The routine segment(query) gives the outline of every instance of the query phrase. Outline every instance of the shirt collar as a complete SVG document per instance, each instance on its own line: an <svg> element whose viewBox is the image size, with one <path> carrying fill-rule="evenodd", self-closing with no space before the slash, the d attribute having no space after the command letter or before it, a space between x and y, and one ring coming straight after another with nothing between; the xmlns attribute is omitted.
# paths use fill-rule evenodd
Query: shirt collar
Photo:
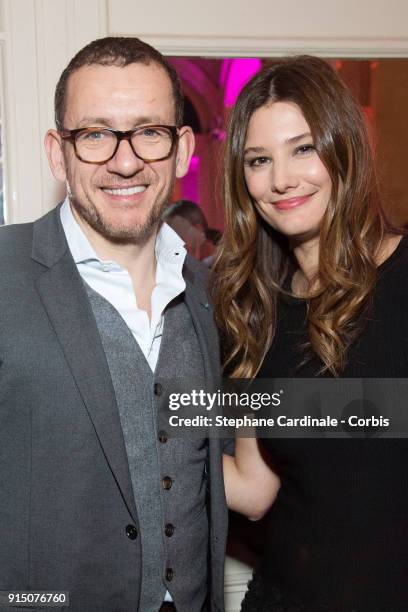
<svg viewBox="0 0 408 612"><path fill-rule="evenodd" d="M76 264L91 261L100 261L94 250L73 215L68 197L66 197L60 209L60 217L70 251Z"/></svg>
<svg viewBox="0 0 408 612"><path fill-rule="evenodd" d="M94 261L102 262L96 253L75 218L72 212L68 197L66 197L60 209L60 217L70 251L76 264ZM155 248L156 260L163 263L183 263L186 255L186 251L183 240L179 236L168 224L162 223L156 238Z"/></svg>
<svg viewBox="0 0 408 612"><path fill-rule="evenodd" d="M187 253L184 242L180 237L168 224L163 222L158 232L155 245L155 252L157 261L172 263L183 263Z"/></svg>

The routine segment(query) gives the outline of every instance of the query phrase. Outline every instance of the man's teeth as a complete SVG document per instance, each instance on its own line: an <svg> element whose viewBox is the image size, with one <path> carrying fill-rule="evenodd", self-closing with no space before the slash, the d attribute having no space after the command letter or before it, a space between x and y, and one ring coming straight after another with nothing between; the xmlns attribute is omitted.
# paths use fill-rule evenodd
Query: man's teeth
<svg viewBox="0 0 408 612"><path fill-rule="evenodd" d="M103 188L103 191L107 193L112 195L123 196L130 196L135 194L140 193L146 190L146 186L142 185L128 188L113 189Z"/></svg>

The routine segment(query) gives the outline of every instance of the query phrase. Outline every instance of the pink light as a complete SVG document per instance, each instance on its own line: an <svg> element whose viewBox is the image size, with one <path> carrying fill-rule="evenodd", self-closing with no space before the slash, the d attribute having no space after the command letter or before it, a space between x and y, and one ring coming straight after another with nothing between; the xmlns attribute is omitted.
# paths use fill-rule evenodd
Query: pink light
<svg viewBox="0 0 408 612"><path fill-rule="evenodd" d="M183 177L182 182L182 198L191 200L195 202L199 202L199 185L200 163L200 156L194 155L191 160L188 173Z"/></svg>
<svg viewBox="0 0 408 612"><path fill-rule="evenodd" d="M262 68L261 60L254 58L241 58L239 59L228 59L223 61L220 77L221 85L224 85L224 104L229 107L234 105L241 90L254 74L255 74Z"/></svg>
<svg viewBox="0 0 408 612"><path fill-rule="evenodd" d="M189 170L195 172L197 172L199 168L200 163L200 159L199 156L195 155L193 155L190 162Z"/></svg>

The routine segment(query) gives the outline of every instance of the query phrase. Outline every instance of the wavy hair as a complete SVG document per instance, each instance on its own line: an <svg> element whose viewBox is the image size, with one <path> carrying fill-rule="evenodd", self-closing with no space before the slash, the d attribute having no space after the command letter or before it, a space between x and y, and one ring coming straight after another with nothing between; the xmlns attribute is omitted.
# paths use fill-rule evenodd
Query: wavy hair
<svg viewBox="0 0 408 612"><path fill-rule="evenodd" d="M324 60L309 56L297 56L263 69L244 87L230 116L225 156L224 200L225 210L225 231L213 270L211 291L214 302L216 321L220 329L226 370L233 377L255 377L275 335L276 325L277 298L287 277L292 257L287 238L268 226L256 210L246 185L244 175L244 151L249 120L258 108L279 101L295 103L301 110L310 128L316 151L328 172L332 183L331 198L321 223L318 273L309 295L307 321L308 340L304 348L303 363L315 354L323 364L321 370L338 377L346 365L348 349L361 332L370 309L376 278L376 259L386 231L390 229L380 205L378 185L371 148L363 114L354 98L335 72Z"/></svg>

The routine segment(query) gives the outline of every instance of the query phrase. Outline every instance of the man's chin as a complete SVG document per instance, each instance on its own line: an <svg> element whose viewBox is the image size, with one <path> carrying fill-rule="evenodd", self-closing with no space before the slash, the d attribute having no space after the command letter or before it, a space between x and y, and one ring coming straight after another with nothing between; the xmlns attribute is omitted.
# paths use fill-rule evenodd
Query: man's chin
<svg viewBox="0 0 408 612"><path fill-rule="evenodd" d="M116 226L108 224L100 224L98 223L92 228L96 231L108 241L118 244L137 244L141 245L147 242L157 231L161 219L156 219L142 224L137 224L130 226Z"/></svg>
<svg viewBox="0 0 408 612"><path fill-rule="evenodd" d="M128 245L126 244L141 245L147 243L152 236L156 234L161 221L161 216L169 197L168 193L160 202L156 202L152 209L145 216L139 212L138 218L135 214L128 215L126 214L121 218L114 215L109 215L109 211L102 212L95 206L84 206L77 200L71 197L71 202L73 210L77 216L77 220L88 226L95 232L108 241L117 244Z"/></svg>

